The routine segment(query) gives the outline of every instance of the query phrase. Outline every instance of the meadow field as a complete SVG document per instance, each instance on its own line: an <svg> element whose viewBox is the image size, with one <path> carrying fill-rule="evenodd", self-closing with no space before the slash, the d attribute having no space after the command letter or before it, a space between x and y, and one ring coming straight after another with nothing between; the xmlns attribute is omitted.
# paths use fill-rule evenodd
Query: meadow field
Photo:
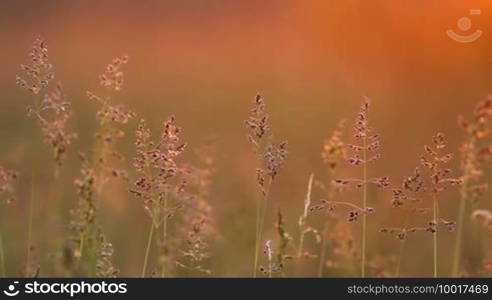
<svg viewBox="0 0 492 300"><path fill-rule="evenodd" d="M490 1L317 1L274 0L270 1L177 1L19 1L0 1L0 37L2 44L0 83L0 277L492 277L492 204L489 184L492 178L492 25ZM474 40L460 41L447 34L451 29L464 35L477 33Z"/></svg>

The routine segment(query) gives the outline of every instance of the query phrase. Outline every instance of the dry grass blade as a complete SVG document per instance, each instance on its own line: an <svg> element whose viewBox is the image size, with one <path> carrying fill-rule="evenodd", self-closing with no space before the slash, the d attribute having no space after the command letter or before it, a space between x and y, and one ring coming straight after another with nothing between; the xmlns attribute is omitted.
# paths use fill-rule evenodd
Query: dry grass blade
<svg viewBox="0 0 492 300"><path fill-rule="evenodd" d="M297 255L298 259L302 257L310 257L309 253L304 253L304 243L305 235L311 232L315 235L318 242L320 241L320 237L318 231L314 228L308 225L307 220L309 210L311 206L311 196L314 179L314 174L311 174L308 181L307 191L306 196L304 202L304 208L303 213L300 217L298 223L300 232L299 239L299 243Z"/></svg>
<svg viewBox="0 0 492 300"><path fill-rule="evenodd" d="M489 96L478 104L473 113L473 117L471 121L467 121L463 117L459 117L458 122L460 127L465 131L466 135L465 139L460 148L461 156L461 167L463 174L463 183L460 193L460 201L458 213L458 225L454 253L454 257L452 269L452 276L458 276L462 268L462 251L466 219L465 215L469 214L469 209L470 205L476 205L488 190L488 184L483 182L484 172L484 163L488 161L492 156L492 147L484 142L490 131L489 124L490 117L492 116L492 96Z"/></svg>
<svg viewBox="0 0 492 300"><path fill-rule="evenodd" d="M113 266L112 258L114 251L112 244L108 241L106 237L103 233L99 227L98 232L97 252L96 271L96 276L103 278L116 278L120 271Z"/></svg>
<svg viewBox="0 0 492 300"><path fill-rule="evenodd" d="M52 147L54 159L57 167L61 167L65 159L67 150L77 135L66 128L69 120L71 116L70 103L67 99L60 82L49 92L50 83L55 77L53 71L53 66L48 60L48 50L47 43L39 36L34 42L30 53L31 65L21 65L21 69L24 70L28 79L24 79L18 76L16 80L19 86L31 92L35 97L33 105L28 106L28 116L34 115L38 121L46 144ZM42 90L47 90L43 97L39 95ZM58 169L56 169L55 174L58 174Z"/></svg>
<svg viewBox="0 0 492 300"><path fill-rule="evenodd" d="M357 167L362 166L362 178L352 179L335 179L334 182L343 187L347 187L354 186L358 189L362 189L362 204L358 205L347 202L334 201L326 200L321 206L321 208L328 207L329 210L333 210L337 207L341 206L349 209L347 220L350 222L356 222L362 215L361 276L365 278L366 272L366 263L367 215L373 213L374 209L368 206L368 185L374 185L378 188L383 189L390 185L388 177L369 177L368 172L368 164L375 162L381 158L380 150L381 144L379 136L369 124L369 114L370 102L368 98L365 98L358 113L354 123L354 137L357 142L356 144L348 144L346 145L352 154L348 159L349 164Z"/></svg>
<svg viewBox="0 0 492 300"><path fill-rule="evenodd" d="M170 242L168 236L168 220L176 215L184 206L181 196L184 192L187 185L186 170L175 161L184 150L187 145L180 141L181 128L176 125L174 115L163 122L160 138L154 142L150 140L150 131L147 127L145 121L141 120L136 133L136 143L137 153L133 165L139 177L134 183L134 187L130 191L134 196L142 200L144 207L151 219L151 227L141 276L146 276L148 258L154 230L162 229L159 248L160 277L165 277L169 266L169 255L175 247Z"/></svg>
<svg viewBox="0 0 492 300"><path fill-rule="evenodd" d="M270 134L269 116L266 111L265 101L262 95L257 94L255 98L254 107L245 123L246 126L249 131L248 138L257 157L256 181L261 194L261 199L257 204L256 230L255 245L255 251L253 267L253 277L257 277L259 246L261 243L264 224L268 206L268 202L270 190L272 183L285 163L288 153L286 141L276 144L272 143L272 136L267 134Z"/></svg>

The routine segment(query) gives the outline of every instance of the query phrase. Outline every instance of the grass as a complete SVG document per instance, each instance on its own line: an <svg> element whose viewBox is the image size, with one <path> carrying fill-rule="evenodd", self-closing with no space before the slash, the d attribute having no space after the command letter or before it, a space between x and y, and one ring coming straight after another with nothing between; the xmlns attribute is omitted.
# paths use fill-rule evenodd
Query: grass
<svg viewBox="0 0 492 300"><path fill-rule="evenodd" d="M247 137L251 144L257 160L256 177L256 182L260 195L260 199L257 203L255 244L254 250L253 273L253 277L257 277L259 265L259 250L260 246L263 242L263 228L267 214L270 191L273 183L284 163L287 156L287 142L283 142L276 144L272 141L273 137L270 131L269 116L266 110L266 106L265 101L262 95L257 94L254 102L254 106L250 113L250 115L245 122L246 127L249 131Z"/></svg>
<svg viewBox="0 0 492 300"><path fill-rule="evenodd" d="M434 278L438 278L438 230L436 229L433 235L433 274ZM438 202L436 197L434 197L433 200L433 219L436 224L437 224L438 216Z"/></svg>
<svg viewBox="0 0 492 300"><path fill-rule="evenodd" d="M388 187L390 185L388 176L370 178L368 175L368 165L380 159L380 140L379 135L375 133L373 128L369 124L369 112L370 102L368 98L365 98L358 113L354 123L354 138L360 144L347 144L347 147L352 151L352 155L348 160L349 164L355 167L362 167L362 178L338 179L337 178L336 183L343 186L348 186L355 185L356 188L362 188L362 195L361 206L348 203L333 202L334 205L342 205L354 208L349 213L348 222L356 222L362 215L361 242L361 270L360 275L362 278L366 277L367 257L367 215L373 213L374 209L368 206L368 185L372 184L381 189ZM359 155L362 151L362 157Z"/></svg>
<svg viewBox="0 0 492 300"><path fill-rule="evenodd" d="M34 172L34 165L32 166L31 177L31 183L29 207L28 216L27 242L26 247L26 263L25 276L27 277L31 277L30 270L32 255L32 250L33 246L32 241L32 233L33 221L34 209L35 197Z"/></svg>
<svg viewBox="0 0 492 300"><path fill-rule="evenodd" d="M366 254L367 232L367 221L366 214L363 214L362 225L362 248L361 253L362 257L361 268L361 277L364 278L366 277ZM366 210L367 208L367 186L368 185L364 184L363 189L363 209ZM363 138L363 159L366 163L367 159L367 138ZM364 183L367 181L367 166L364 162L363 169L363 177L362 179ZM367 132L364 132L364 136L367 136Z"/></svg>
<svg viewBox="0 0 492 300"><path fill-rule="evenodd" d="M303 254L304 243L305 235L309 232L309 228L307 227L306 222L308 215L309 209L311 205L311 197L314 178L314 174L311 174L309 177L306 196L304 202L304 208L303 213L300 218L299 220L300 234L298 250L297 255L298 258L301 258Z"/></svg>
<svg viewBox="0 0 492 300"><path fill-rule="evenodd" d="M40 131L51 158L47 163L54 165L55 177L42 178L43 185L52 186L55 191L68 187L72 190L69 217L53 226L65 241L52 249L38 250L33 241L52 246L47 237L35 235L46 229L33 220L42 204L41 181L34 184L34 176L44 164L33 162L29 196L25 196L14 182L29 186L25 178L4 167L0 167L0 196L7 206L17 193L27 206L27 243L24 276L66 276L113 277L120 276L171 277L232 276L246 273L252 277L331 276L369 277L388 275L395 277L411 275L439 277L448 266L452 276L488 274L486 261L492 257L488 247L479 258L483 266L468 269L462 247L466 240L468 222L482 222L488 228L492 217L487 207L478 200L486 196L485 164L492 156L487 122L492 113L492 100L484 100L475 108L472 121L459 123L466 133L461 149L447 149L448 144L442 132L435 135L420 157L420 164L411 176L404 177L401 186L391 183L388 176L373 176L383 169L391 169L392 174L400 175L399 163L381 159L381 137L369 121L370 100L365 98L355 117L351 136L345 136L342 122L323 145L321 160L313 163L305 173L297 168L306 163L296 143L291 159L287 142L277 142L264 96L259 94L254 97L253 106L245 121L247 136L254 152L250 159L246 150L237 156L242 168L254 179L255 190L243 189L246 196L257 201L243 204L254 208L255 216L237 217L248 214L233 205L242 199L222 199L224 185L212 188L215 167L213 156L200 148L191 135L189 144L182 141L183 133L174 115L164 118L156 134L152 135L153 119L139 115L123 106L124 68L130 60L127 55L118 56L105 66L98 78L99 87L86 94L95 114L91 121L97 125L89 137L76 134L71 121L75 114L61 84L55 82L55 70L48 57L48 46L42 38L36 38L29 56L30 62L21 66L24 75L16 78L17 84L34 98L27 111ZM409 252L408 236L416 233L432 233L432 243L427 250L431 268L424 258L416 258L413 270L403 262L419 255ZM141 238L134 235L142 224L133 211L125 216L111 200L128 197L137 200L151 225ZM7 228L2 228L0 239L0 276L12 276L6 268L14 249ZM375 245L379 237L373 229L376 223L397 223L379 230L397 238L399 245L391 241ZM456 227L453 258L448 261L442 251L450 247L443 230L453 231ZM460 174L452 178L452 156L457 150L462 154ZM220 259L230 251L237 252L237 265L228 265ZM453 206L444 201L459 198L456 221L449 220ZM297 223L290 220L293 213L288 207L300 198L304 204L296 209ZM380 189L381 204L368 195L372 187ZM123 255L126 245L141 249L129 258ZM309 174L307 185L296 182L299 174ZM241 232L229 232L229 224L240 224ZM136 268L125 266L125 260L138 260ZM79 152L79 165L75 169L72 154ZM123 232L124 238L116 239L114 227ZM43 265L53 257L56 262L48 268ZM392 258L380 259L383 254L394 253ZM310 134L308 129L301 128L299 134ZM329 174L326 178L320 170L321 166ZM133 136L125 134L136 126ZM397 146L384 151L401 151ZM393 192L393 199L386 190L389 186ZM38 256L51 255L38 262ZM123 147L132 143L131 151ZM295 236L288 233L297 228ZM384 204L391 201L393 208ZM79 137L83 142L73 143Z"/></svg>
<svg viewBox="0 0 492 300"><path fill-rule="evenodd" d="M263 236L263 229L268 207L268 202L271 186L271 180L269 180L266 190L262 198L258 201L257 208L256 226L255 247L255 251L253 269L253 277L257 277L258 272L259 254L260 250L260 246Z"/></svg>
<svg viewBox="0 0 492 300"><path fill-rule="evenodd" d="M5 256L4 243L2 235L0 235L0 272L0 276L3 278L7 277L6 276L6 271Z"/></svg>
<svg viewBox="0 0 492 300"><path fill-rule="evenodd" d="M489 159L488 154L491 150L486 139L490 129L488 124L492 103L490 96L478 103L473 112L471 121L466 121L461 115L458 119L460 127L465 133L465 138L460 149L461 155L461 163L463 175L463 183L461 187L458 214L458 224L454 249L454 255L451 276L459 276L462 268L462 250L466 224L468 219L466 215L468 211L468 207L475 206L479 200L483 197L488 188L487 184L483 183L484 165Z"/></svg>
<svg viewBox="0 0 492 300"><path fill-rule="evenodd" d="M144 278L146 277L147 272L147 268L149 256L153 238L154 231L154 227L155 227L153 222L151 222L149 233L149 235L147 243L147 247L146 247L144 259L142 273L141 277Z"/></svg>

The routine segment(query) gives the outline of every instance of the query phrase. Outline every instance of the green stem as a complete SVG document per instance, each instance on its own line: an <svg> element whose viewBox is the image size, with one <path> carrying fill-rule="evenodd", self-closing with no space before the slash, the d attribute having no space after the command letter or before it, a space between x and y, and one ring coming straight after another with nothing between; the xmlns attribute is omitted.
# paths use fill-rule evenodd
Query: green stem
<svg viewBox="0 0 492 300"><path fill-rule="evenodd" d="M167 245L165 245L167 238L167 233L168 221L167 212L168 198L168 194L166 191L164 198L164 210L163 229L163 242L165 246ZM164 259L162 263L161 276L163 278L167 277L166 276L166 260L164 256Z"/></svg>
<svg viewBox="0 0 492 300"><path fill-rule="evenodd" d="M461 257L462 239L464 227L465 214L466 208L466 199L462 198L460 201L458 217L457 226L457 230L456 235L457 233L455 244L453 264L452 271L452 275L453 277L457 277L458 275Z"/></svg>
<svg viewBox="0 0 492 300"><path fill-rule="evenodd" d="M469 144L466 160L466 164L464 172L464 181L461 187L460 195L461 195L458 214L457 227L454 254L452 270L452 276L457 278L458 274L460 265L464 227L465 217L466 212L467 192L469 182L470 178L470 174L473 168L472 157L475 146L475 139L476 138L472 137Z"/></svg>
<svg viewBox="0 0 492 300"><path fill-rule="evenodd" d="M93 162L97 178L96 186L95 188L97 193L102 194L105 183L104 177L105 167L104 165L106 162L108 154L111 150L106 138L111 136L110 133L113 125L104 120L99 124L100 134L99 141L96 137L95 152L94 160ZM108 102L111 98L111 93L110 91L106 98L106 100L101 103L104 109L109 106Z"/></svg>
<svg viewBox="0 0 492 300"><path fill-rule="evenodd" d="M253 277L256 278L257 276L258 259L259 245L259 232L260 222L261 204L259 199L257 202L256 224L255 239L255 253L254 258L253 273Z"/></svg>
<svg viewBox="0 0 492 300"><path fill-rule="evenodd" d="M272 183L272 179L270 178L267 188L264 195L262 199L258 201L257 210L256 234L255 245L255 253L254 264L253 277L256 278L257 276L258 263L259 257L260 245L262 237L263 226L267 208L270 189Z"/></svg>
<svg viewBox="0 0 492 300"><path fill-rule="evenodd" d="M32 169L31 180L31 186L29 208L28 230L27 243L27 249L26 266L25 275L27 278L31 258L32 230L33 219L34 201L34 169Z"/></svg>
<svg viewBox="0 0 492 300"><path fill-rule="evenodd" d="M101 194L103 191L104 186L105 182L104 171L105 173L104 166L104 161L106 160L106 156L107 148L108 148L107 144L104 140L105 132L104 128L102 131L103 133L102 140L101 140L96 152L97 153L95 157L94 164L96 168L97 180L95 189L97 193L97 194Z"/></svg>
<svg viewBox="0 0 492 300"><path fill-rule="evenodd" d="M6 276L5 257L4 250L3 238L0 234L0 268L1 266L0 274L2 278L5 278Z"/></svg>
<svg viewBox="0 0 492 300"><path fill-rule="evenodd" d="M438 278L437 265L438 256L437 241L437 232L438 228L437 223L438 217L438 213L437 209L438 209L436 196L434 196L433 203L433 215L435 227L435 231L433 235L433 251L434 269L434 273L433 271L434 278Z"/></svg>
<svg viewBox="0 0 492 300"><path fill-rule="evenodd" d="M80 265L80 263L82 259L84 246L85 236L85 231L80 234L80 236L79 247L77 255L77 258L76 269L78 269Z"/></svg>
<svg viewBox="0 0 492 300"><path fill-rule="evenodd" d="M89 277L93 277L92 278L96 277L97 271L97 255L96 251L98 251L94 248L90 250L89 255Z"/></svg>
<svg viewBox="0 0 492 300"><path fill-rule="evenodd" d="M405 232L405 238L401 241L399 253L396 270L395 272L395 276L397 279L400 275L400 272L403 254L406 242L407 236L407 232ZM405 229L409 227L410 222L413 212L414 211L410 211L407 215L406 218L406 222L405 220L404 227Z"/></svg>
<svg viewBox="0 0 492 300"><path fill-rule="evenodd" d="M145 277L147 266L150 250L152 242L154 230L154 224L155 223L151 222L151 226L148 239L147 246L145 254L143 267L142 274L141 278L145 278Z"/></svg>
<svg viewBox="0 0 492 300"><path fill-rule="evenodd" d="M312 186L314 178L314 174L311 174L308 181L308 186L305 200L304 201L304 210L302 215L299 220L300 232L299 244L297 256L299 258L302 256L303 248L305 233L305 226L307 218L309 207L311 203L311 196Z"/></svg>
<svg viewBox="0 0 492 300"><path fill-rule="evenodd" d="M325 264L325 256L327 244L326 234L327 232L328 222L326 222L322 234L322 240L321 247L319 264L318 269L318 277L321 278L323 277L323 273Z"/></svg>
<svg viewBox="0 0 492 300"><path fill-rule="evenodd" d="M365 212L367 205L367 185L365 184L367 179L367 168L366 164L367 160L367 149L366 151L367 143L367 131L363 134L365 134L363 141L363 145L364 149L363 154L364 163L363 170L363 180L364 184L363 189L363 208ZM366 255L366 241L367 235L366 237L367 226L366 213L363 214L362 227L362 258L361 273L361 277L364 278L366 274L365 275Z"/></svg>
<svg viewBox="0 0 492 300"><path fill-rule="evenodd" d="M398 259L395 273L395 277L398 278L400 276L400 272L402 260L402 256L403 256L404 249L406 242L406 237L405 240L401 241L399 253L399 255Z"/></svg>

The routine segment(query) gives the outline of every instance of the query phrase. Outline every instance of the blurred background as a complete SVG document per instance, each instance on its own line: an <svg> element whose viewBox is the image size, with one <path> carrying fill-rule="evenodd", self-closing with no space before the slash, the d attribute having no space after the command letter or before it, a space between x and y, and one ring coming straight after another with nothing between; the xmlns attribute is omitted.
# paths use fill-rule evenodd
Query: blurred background
<svg viewBox="0 0 492 300"><path fill-rule="evenodd" d="M216 141L216 171L210 199L221 235L212 245L209 264L214 276L250 276L254 248L256 200L255 157L247 140L244 121L252 107L255 94L259 92L265 96L275 139L289 141L289 158L272 190L265 236L274 236L275 209L280 206L285 214L286 227L293 237L298 235L297 220L302 211L308 178L312 172L322 182L330 179L320 157L324 139L329 137L341 119L352 122L365 95L372 99L370 120L381 136L383 158L369 170L373 175L387 175L395 185L416 166L424 145L439 130L449 137L449 150L455 153L464 137L456 122L458 115L469 116L476 103L492 91L492 1L428 0L406 1L315 1L274 0L268 1L185 0L147 1L24 1L2 0L0 4L0 39L2 43L0 82L0 163L20 171L17 202L2 208L0 221L5 251L7 273L15 276L22 268L25 258L30 196L35 196L33 240L42 264L49 270L67 224L67 212L77 200L73 181L78 172L77 151L89 151L93 142L96 106L86 98L85 91L100 91L98 76L113 57L128 53L130 60L124 68L126 83L116 99L146 119L153 130L157 130L162 120L173 114L184 131L183 138L192 150L212 136ZM32 41L40 34L47 42L57 81L61 81L73 106L74 116L71 124L79 136L71 149L58 186L53 189L51 151L42 142L39 128L33 119L27 117L26 108L32 101L32 96L15 85L15 75L23 75L18 65L26 62ZM149 221L140 201L134 198L122 187L107 194L101 202L101 221L115 249L114 259L123 276L139 276ZM372 204L379 213L370 217L369 258L384 257L390 259L398 254L399 241L377 232L380 227L393 225L402 218L390 208L391 192L373 192ZM400 273L406 276L432 276L432 235L422 234L410 238ZM440 240L440 273L450 274L454 233L442 233ZM441 214L455 220L458 208L458 191L447 193ZM126 135L120 150L130 159L134 155L133 134L137 122L126 125ZM478 29L483 31L482 36L472 43L458 43L445 34L449 28L466 36ZM481 259L492 260L491 233L484 228L480 232L485 238ZM315 276L316 259L308 262L296 276ZM466 33L457 28L457 20L468 16L473 23ZM333 268L325 272L332 276L354 276ZM488 194L478 207L492 209L492 203ZM319 229L323 223L322 216L314 216L310 222ZM319 246L309 237L305 247L315 249ZM323 193L314 190L313 201L318 202ZM451 165L459 177L459 165L456 159ZM481 15L470 15L470 9L481 9ZM358 244L358 224L352 224ZM42 267L40 275L52 275ZM357 197L343 200L357 202ZM467 243L471 249L479 246Z"/></svg>

